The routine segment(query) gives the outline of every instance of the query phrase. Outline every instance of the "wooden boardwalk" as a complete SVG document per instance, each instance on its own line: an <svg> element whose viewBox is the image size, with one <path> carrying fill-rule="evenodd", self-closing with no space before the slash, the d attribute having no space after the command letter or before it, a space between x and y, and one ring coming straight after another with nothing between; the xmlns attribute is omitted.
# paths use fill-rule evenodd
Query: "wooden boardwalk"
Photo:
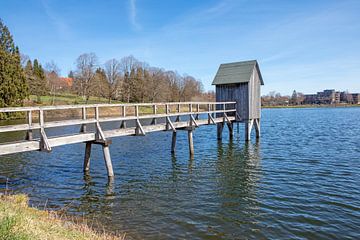
<svg viewBox="0 0 360 240"><path fill-rule="evenodd" d="M84 163L84 172L89 170L91 148L92 144L101 144L103 147L104 156L109 178L114 176L109 148L111 142L111 138L123 136L144 135L151 132L160 131L172 131L172 136L171 151L174 152L176 143L176 131L185 129L188 133L189 152L192 156L194 152L193 141L193 130L202 125L218 124L218 138L221 138L223 126L226 124L229 128L230 132L230 136L232 136L233 122L237 120L238 116L236 112L236 102L179 102L175 103L153 103L131 104L104 104L82 105L73 105L30 107L0 108L0 113L22 112L26 114L27 118L26 123L13 125L0 126L0 134L11 132L26 131L26 139L14 142L8 142L0 144L0 155L4 155L29 151L43 151L50 152L53 147L69 144L80 143L86 143ZM79 132L73 134L53 136L49 137L46 131L51 128L61 128L79 125ZM48 120L49 113L54 113L62 115L60 116L69 115L70 110L74 112L78 111L80 114L65 120ZM104 130L102 124L107 122L118 122L118 127L108 130ZM39 138L33 138L33 131L39 132ZM87 131L88 125L94 125L93 131ZM126 127L131 122L134 126Z"/></svg>

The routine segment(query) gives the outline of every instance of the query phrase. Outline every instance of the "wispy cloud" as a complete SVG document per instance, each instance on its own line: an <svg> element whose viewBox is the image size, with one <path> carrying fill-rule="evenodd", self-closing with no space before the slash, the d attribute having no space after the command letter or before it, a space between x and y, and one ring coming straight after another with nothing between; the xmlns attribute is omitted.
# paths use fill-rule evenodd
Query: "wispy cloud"
<svg viewBox="0 0 360 240"><path fill-rule="evenodd" d="M60 36L61 37L65 39L69 38L70 34L70 30L67 24L59 17L57 15L52 9L49 5L47 1L43 0L41 2L46 14L50 19L57 29L58 32Z"/></svg>
<svg viewBox="0 0 360 240"><path fill-rule="evenodd" d="M137 13L136 0L130 0L129 16L130 20L131 23L135 31L136 30L141 30L141 25L138 23L137 18Z"/></svg>

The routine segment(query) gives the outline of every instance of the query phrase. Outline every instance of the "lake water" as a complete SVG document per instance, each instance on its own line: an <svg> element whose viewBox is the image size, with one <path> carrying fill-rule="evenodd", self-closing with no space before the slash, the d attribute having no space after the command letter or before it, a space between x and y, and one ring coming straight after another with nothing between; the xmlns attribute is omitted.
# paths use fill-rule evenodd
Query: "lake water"
<svg viewBox="0 0 360 240"><path fill-rule="evenodd" d="M55 148L52 153L31 152L0 157L0 191L7 186L16 193L30 194L31 204L41 207L45 205L55 209L66 207L70 213L84 216L88 219L101 223L107 230L115 232L126 232L129 239L360 239L360 108L322 108L317 109L263 109L262 114L262 137L260 142L244 143L244 127L240 124L239 133L235 124L234 139L230 141L226 130L222 142L216 140L216 126L202 126L194 132L195 157L189 158L186 132L179 132L175 157L170 154L171 132L152 133L144 137L130 137L114 138L110 148L116 177L114 182L108 184L101 148L93 148L90 176L84 177L82 170L84 151L84 144L69 145Z"/></svg>

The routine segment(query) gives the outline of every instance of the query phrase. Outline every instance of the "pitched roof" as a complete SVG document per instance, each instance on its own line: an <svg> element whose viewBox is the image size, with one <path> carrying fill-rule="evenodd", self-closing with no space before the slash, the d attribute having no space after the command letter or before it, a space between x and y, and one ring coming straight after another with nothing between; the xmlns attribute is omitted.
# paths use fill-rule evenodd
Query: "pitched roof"
<svg viewBox="0 0 360 240"><path fill-rule="evenodd" d="M254 68L255 67L258 72L259 77L261 82L261 85L265 85L264 84L260 71L258 64L256 60L250 60L252 61L247 61L237 62L231 63L221 64L214 79L212 83L212 85L228 84L236 83L240 83L249 82L251 78Z"/></svg>

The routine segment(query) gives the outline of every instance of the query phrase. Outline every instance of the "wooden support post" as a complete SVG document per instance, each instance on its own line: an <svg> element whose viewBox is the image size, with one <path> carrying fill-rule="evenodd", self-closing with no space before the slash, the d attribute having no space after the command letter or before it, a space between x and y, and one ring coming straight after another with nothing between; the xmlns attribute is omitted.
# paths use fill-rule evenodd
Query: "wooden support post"
<svg viewBox="0 0 360 240"><path fill-rule="evenodd" d="M189 148L189 152L190 156L193 156L194 155L194 151L193 138L193 130L188 130L188 138Z"/></svg>
<svg viewBox="0 0 360 240"><path fill-rule="evenodd" d="M260 119L255 119L255 123L256 137L257 139L260 138L261 135L260 130Z"/></svg>
<svg viewBox="0 0 360 240"><path fill-rule="evenodd" d="M224 123L217 123L217 138L218 140L222 140L222 134Z"/></svg>
<svg viewBox="0 0 360 240"><path fill-rule="evenodd" d="M122 106L122 117L124 117L125 119L126 115L126 106ZM126 128L126 122L124 119L121 123L120 128Z"/></svg>
<svg viewBox="0 0 360 240"><path fill-rule="evenodd" d="M233 137L233 123L231 122L227 122L228 129L229 131L229 136L231 140Z"/></svg>
<svg viewBox="0 0 360 240"><path fill-rule="evenodd" d="M90 142L86 142L85 152L84 163L83 170L85 173L89 172L90 168L90 163L91 151L92 143Z"/></svg>
<svg viewBox="0 0 360 240"><path fill-rule="evenodd" d="M245 141L250 141L251 137L251 132L253 125L253 121L255 120L251 119L249 120L245 120Z"/></svg>
<svg viewBox="0 0 360 240"><path fill-rule="evenodd" d="M86 116L87 118L86 113L86 107L83 107L82 110L82 120L86 120ZM82 133L86 132L86 124L82 124L80 130L81 134Z"/></svg>
<svg viewBox="0 0 360 240"><path fill-rule="evenodd" d="M110 154L109 146L106 144L103 145L103 150L104 158L105 162L108 175L109 178L113 178L114 176L113 168Z"/></svg>
<svg viewBox="0 0 360 240"><path fill-rule="evenodd" d="M175 153L176 141L176 137L177 133L178 132L174 131L172 133L172 142L171 149L171 153Z"/></svg>
<svg viewBox="0 0 360 240"><path fill-rule="evenodd" d="M26 133L26 135L25 139L27 140L31 140L33 139L32 128L31 130L32 124L32 111L28 111L28 116L27 114L29 129Z"/></svg>

